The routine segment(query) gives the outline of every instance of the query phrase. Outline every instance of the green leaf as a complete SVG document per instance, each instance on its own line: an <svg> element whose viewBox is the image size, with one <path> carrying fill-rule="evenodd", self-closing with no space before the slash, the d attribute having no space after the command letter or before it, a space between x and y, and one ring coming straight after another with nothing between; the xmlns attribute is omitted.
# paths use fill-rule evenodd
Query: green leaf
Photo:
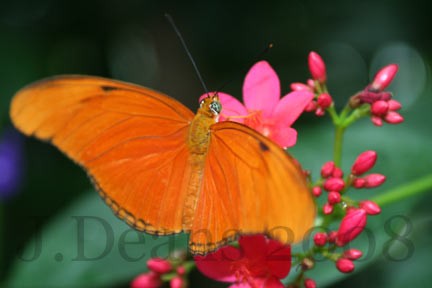
<svg viewBox="0 0 432 288"><path fill-rule="evenodd" d="M129 282L137 275L146 271L146 261L150 258L156 256L166 258L171 253L178 249L185 249L187 245L186 236L182 234L174 236L154 236L139 232L132 229L122 221L118 219L99 197L95 191L86 194L59 215L48 225L41 230L27 246L19 257L15 260L10 277L7 283L7 287L107 287Z"/></svg>

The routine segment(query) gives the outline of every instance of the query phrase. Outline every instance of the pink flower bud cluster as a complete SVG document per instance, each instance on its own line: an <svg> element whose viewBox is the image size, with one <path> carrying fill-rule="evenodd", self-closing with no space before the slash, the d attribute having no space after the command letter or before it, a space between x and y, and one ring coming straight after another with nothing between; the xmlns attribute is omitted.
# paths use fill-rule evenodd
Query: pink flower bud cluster
<svg viewBox="0 0 432 288"><path fill-rule="evenodd" d="M185 268L181 265L175 268L170 261L160 258L153 258L147 261L147 266L150 272L142 274L138 276L133 280L131 284L131 288L155 288L162 287L163 284L162 277L164 274L173 273L175 269L176 276L170 280L170 288L181 288L186 287L186 283L185 276L186 272Z"/></svg>
<svg viewBox="0 0 432 288"><path fill-rule="evenodd" d="M340 272L344 273L348 273L352 272L355 268L354 262L353 261L358 259L361 258L363 254L360 250L356 249L348 249L350 250L346 250L336 262L336 267Z"/></svg>
<svg viewBox="0 0 432 288"><path fill-rule="evenodd" d="M343 179L343 171L338 167L336 167L333 161L329 161L324 164L321 169L321 176L324 180L322 187L318 186L312 188L312 192L314 196L319 197L322 193L322 188L328 192L327 197L327 201L323 207L323 212L327 215L333 213L333 206L341 202L341 194L340 194L345 187L345 183Z"/></svg>
<svg viewBox="0 0 432 288"><path fill-rule="evenodd" d="M398 70L398 66L395 64L391 64L378 71L371 84L366 87L365 90L354 96L355 100L351 102L355 105L366 103L370 104L371 118L372 123L377 126L382 126L384 121L390 124L398 124L404 121L404 119L397 111L401 109L401 103L392 99L392 93L383 90L387 88L394 78Z"/></svg>
<svg viewBox="0 0 432 288"><path fill-rule="evenodd" d="M323 93L321 88L324 86L327 79L326 70L325 64L320 55L312 51L309 55L308 59L309 69L313 79L308 79L306 84L298 82L290 84L291 90L296 91L305 91L314 92L315 96L313 100L305 107L305 112L314 112L318 116L322 116L325 114L325 110L333 104L333 100L329 93Z"/></svg>
<svg viewBox="0 0 432 288"><path fill-rule="evenodd" d="M335 257L338 259L335 261L336 267L340 272L345 273L349 273L353 271L355 267L353 261L354 261L362 257L363 253L357 249L351 248L346 250L341 254L334 253ZM339 231L333 231L329 233L319 232L315 234L313 239L316 246L321 247L325 246L328 243L335 245L342 246L339 242L341 238L341 235ZM364 215L361 209L351 209L350 218L356 218L361 221L356 224L365 225L366 223L366 218L360 215ZM362 229L360 226L358 230L350 230L355 233L359 233L364 229L364 225Z"/></svg>
<svg viewBox="0 0 432 288"><path fill-rule="evenodd" d="M324 189L327 193L327 200L322 209L324 215L332 214L337 206L339 208L338 213L345 211L338 229L327 233L323 232L318 232L314 234L313 239L314 245L322 249L326 249L326 245L333 249L336 247L343 247L358 237L364 230L367 223L367 216L376 215L380 213L381 209L378 204L370 200L357 201L347 198L342 199L342 195L345 195L347 188L351 186L355 188L370 188L379 186L386 180L385 176L381 174L375 173L364 175L374 167L377 159L377 152L370 150L362 153L357 157L353 164L349 175L344 179L344 172L331 161L325 163L321 168L320 174L321 177L320 184L312 188L312 193L318 198ZM341 255L333 252L332 260L334 259L337 269L343 273L350 273L355 269L354 261L362 256L362 251L355 249L348 249Z"/></svg>

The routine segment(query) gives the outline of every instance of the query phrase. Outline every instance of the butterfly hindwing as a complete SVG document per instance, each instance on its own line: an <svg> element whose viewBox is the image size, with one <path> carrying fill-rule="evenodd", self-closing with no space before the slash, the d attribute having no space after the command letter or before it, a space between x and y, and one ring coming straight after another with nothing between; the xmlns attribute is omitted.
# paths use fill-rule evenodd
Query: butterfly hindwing
<svg viewBox="0 0 432 288"><path fill-rule="evenodd" d="M272 237L285 242L295 242L300 240L312 225L315 214L313 200L306 185L305 178L297 163L272 141L251 129L241 124L230 122L221 122L211 126L210 143L205 166L201 193L190 238L191 251L202 254L217 248L240 234L246 234L265 233Z"/></svg>

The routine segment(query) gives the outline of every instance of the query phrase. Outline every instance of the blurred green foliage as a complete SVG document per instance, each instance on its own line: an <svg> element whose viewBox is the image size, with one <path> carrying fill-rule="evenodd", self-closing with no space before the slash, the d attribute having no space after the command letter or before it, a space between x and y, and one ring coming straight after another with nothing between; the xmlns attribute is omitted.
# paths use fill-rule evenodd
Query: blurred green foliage
<svg viewBox="0 0 432 288"><path fill-rule="evenodd" d="M276 45L265 57L280 75L283 93L288 92L290 83L304 81L309 77L306 62L308 52L314 50L322 55L328 66L329 88L339 107L345 104L348 97L365 86L379 67L391 63L399 63L400 71L390 89L404 106L405 123L399 126L374 127L366 120L353 126L346 136L344 164L346 170L359 152L369 149L378 150L379 162L375 171L388 175L388 183L382 188L358 196L362 199L430 173L432 169L432 144L430 107L432 103L430 79L431 42L430 37L431 18L425 2L389 1L274 1L270 2L198 1L106 1L2 0L0 7L0 130L10 125L8 116L9 102L14 93L23 86L42 77L66 73L100 75L144 85L165 92L195 110L198 98L203 92L191 65L172 29L163 16L166 11L174 17L210 89L217 89L224 83L233 80L222 90L240 98L243 78L248 68L256 61L255 57L270 41ZM113 228L116 243L127 226L115 218L94 193L88 192L90 184L84 172L51 146L32 139L26 139L25 151L26 165L22 167L25 180L18 194L1 205L1 277L8 287L103 286L127 287L129 281L141 271L145 271L145 258L132 262L121 260L117 249L106 258L96 261L72 261L77 254L75 239L77 231L75 216L98 216L110 222ZM410 219L413 229L409 236L415 248L412 257L404 261L392 261L378 253L372 261L359 266L358 273L337 283L328 279L337 274L331 263L317 265L317 283L334 287L426 287L430 280L429 265L432 216L430 209L432 197L427 195L388 207L384 214L371 223L371 227L384 242L389 239L382 225L394 215L404 215ZM332 131L327 119L305 116L295 125L299 132L299 142L292 152L308 168L317 173L319 165L331 158ZM41 235L45 253L35 262L18 259L30 256L36 235ZM89 252L99 253L101 248L94 243L105 243L105 233L90 233ZM192 273L192 286L225 287L216 283L211 284L197 273ZM64 258L55 258L59 252ZM176 241L184 241L181 235Z"/></svg>

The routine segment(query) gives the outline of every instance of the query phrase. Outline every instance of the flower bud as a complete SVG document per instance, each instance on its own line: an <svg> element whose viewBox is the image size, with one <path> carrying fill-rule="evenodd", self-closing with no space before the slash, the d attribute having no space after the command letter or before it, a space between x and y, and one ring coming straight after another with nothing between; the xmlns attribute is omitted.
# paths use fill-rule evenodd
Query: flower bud
<svg viewBox="0 0 432 288"><path fill-rule="evenodd" d="M335 167L335 168L332 174L332 177L338 178L342 178L344 173L343 172L339 167Z"/></svg>
<svg viewBox="0 0 432 288"><path fill-rule="evenodd" d="M390 92L383 91L385 92L380 92L379 94L380 100L389 101L392 97L392 93Z"/></svg>
<svg viewBox="0 0 432 288"><path fill-rule="evenodd" d="M402 106L401 103L395 100L392 99L388 101L389 109L391 111L396 111L400 109L401 109Z"/></svg>
<svg viewBox="0 0 432 288"><path fill-rule="evenodd" d="M315 197L319 197L322 193L322 189L318 186L316 186L312 188L312 193Z"/></svg>
<svg viewBox="0 0 432 288"><path fill-rule="evenodd" d="M307 79L307 84L312 90L315 89L315 83L313 79Z"/></svg>
<svg viewBox="0 0 432 288"><path fill-rule="evenodd" d="M319 55L315 52L311 51L308 58L309 69L313 78L313 79L317 80L321 83L324 83L326 80L326 68L325 64L320 55Z"/></svg>
<svg viewBox="0 0 432 288"><path fill-rule="evenodd" d="M349 273L353 271L355 267L353 262L350 260L345 258L341 258L336 261L336 266L339 271L343 273Z"/></svg>
<svg viewBox="0 0 432 288"><path fill-rule="evenodd" d="M178 266L176 270L177 274L177 275L181 276L185 274L186 272L186 270L184 266L179 266L179 268Z"/></svg>
<svg viewBox="0 0 432 288"><path fill-rule="evenodd" d="M384 117L384 119L387 123L392 124L398 124L404 121L404 118L398 113L393 111L389 111Z"/></svg>
<svg viewBox="0 0 432 288"><path fill-rule="evenodd" d="M371 85L371 88L378 91L383 91L392 81L396 74L398 70L398 65L394 64L389 64L391 65L386 66L377 72Z"/></svg>
<svg viewBox="0 0 432 288"><path fill-rule="evenodd" d="M302 270L305 271L310 270L314 268L315 262L314 263L313 259L309 258L304 258L301 263Z"/></svg>
<svg viewBox="0 0 432 288"><path fill-rule="evenodd" d="M322 109L326 109L331 106L331 105L333 101L331 96L327 93L323 93L319 95L317 99L317 103Z"/></svg>
<svg viewBox="0 0 432 288"><path fill-rule="evenodd" d="M325 162L321 169L321 175L323 178L327 178L331 176L335 168L335 165L333 161Z"/></svg>
<svg viewBox="0 0 432 288"><path fill-rule="evenodd" d="M313 239L315 244L315 245L320 247L325 245L327 241L327 234L322 232L319 232L315 234Z"/></svg>
<svg viewBox="0 0 432 288"><path fill-rule="evenodd" d="M337 235L337 231L332 231L328 233L328 240L326 240L330 243L334 243L336 240Z"/></svg>
<svg viewBox="0 0 432 288"><path fill-rule="evenodd" d="M337 232L336 243L339 246L343 246L351 241L357 237L363 230L366 225L367 219L367 215L365 209L356 209L352 208L354 209L350 209L342 220L339 228Z"/></svg>
<svg viewBox="0 0 432 288"><path fill-rule="evenodd" d="M340 192L345 186L344 179L332 177L327 179L326 180L323 185L323 188L328 191L333 191Z"/></svg>
<svg viewBox="0 0 432 288"><path fill-rule="evenodd" d="M185 282L183 278L179 276L177 276L173 278L170 281L170 288L181 288L185 287Z"/></svg>
<svg viewBox="0 0 432 288"><path fill-rule="evenodd" d="M364 200L359 203L359 207L365 210L368 215L376 215L381 213L381 209L379 206L379 205L372 201L368 200Z"/></svg>
<svg viewBox="0 0 432 288"><path fill-rule="evenodd" d="M309 278L306 278L304 281L304 287L307 288L315 288L317 287L316 283L313 279Z"/></svg>
<svg viewBox="0 0 432 288"><path fill-rule="evenodd" d="M372 188L377 187L381 185L385 182L386 178L385 176L381 174L376 173L374 174L370 174L364 177L365 183L364 187L367 188Z"/></svg>
<svg viewBox="0 0 432 288"><path fill-rule="evenodd" d="M351 169L351 173L354 175L361 175L368 171L374 166L377 159L377 153L371 149L360 154L356 159Z"/></svg>
<svg viewBox="0 0 432 288"><path fill-rule="evenodd" d="M356 260L362 257L362 251L361 251L357 249L347 249L343 254L343 258L346 258L350 260Z"/></svg>
<svg viewBox="0 0 432 288"><path fill-rule="evenodd" d="M152 258L148 260L147 265L147 266L149 269L150 270L160 274L164 274L169 272L172 270L172 266L170 262L164 259L160 258Z"/></svg>
<svg viewBox="0 0 432 288"><path fill-rule="evenodd" d="M382 100L378 100L371 105L371 113L375 115L381 116L386 114L389 110L389 105L387 101Z"/></svg>
<svg viewBox="0 0 432 288"><path fill-rule="evenodd" d="M325 112L324 109L323 109L320 107L318 107L315 112L315 115L319 117L323 116L324 114L325 116Z"/></svg>
<svg viewBox="0 0 432 288"><path fill-rule="evenodd" d="M376 116L372 116L371 119L371 120L374 125L379 127L383 125L383 123L382 118Z"/></svg>
<svg viewBox="0 0 432 288"><path fill-rule="evenodd" d="M291 83L290 87L292 91L308 91L312 92L312 88L307 85L303 83L297 82L294 83Z"/></svg>
<svg viewBox="0 0 432 288"><path fill-rule="evenodd" d="M341 196L339 192L332 191L328 193L328 202L331 206L332 205L339 203L341 200Z"/></svg>
<svg viewBox="0 0 432 288"><path fill-rule="evenodd" d="M361 178L357 178L353 180L352 185L355 188L359 189L364 187L366 182L365 179Z"/></svg>
<svg viewBox="0 0 432 288"><path fill-rule="evenodd" d="M332 213L333 211L333 206L331 204L327 203L325 203L323 207L323 213L326 215L328 215Z"/></svg>
<svg viewBox="0 0 432 288"><path fill-rule="evenodd" d="M131 288L157 288L162 286L162 282L160 278L159 274L156 273L151 271L151 272L137 276L132 282L131 284Z"/></svg>
<svg viewBox="0 0 432 288"><path fill-rule="evenodd" d="M308 112L312 112L316 110L318 106L316 101L312 100L306 105L306 106L304 110L304 111Z"/></svg>

